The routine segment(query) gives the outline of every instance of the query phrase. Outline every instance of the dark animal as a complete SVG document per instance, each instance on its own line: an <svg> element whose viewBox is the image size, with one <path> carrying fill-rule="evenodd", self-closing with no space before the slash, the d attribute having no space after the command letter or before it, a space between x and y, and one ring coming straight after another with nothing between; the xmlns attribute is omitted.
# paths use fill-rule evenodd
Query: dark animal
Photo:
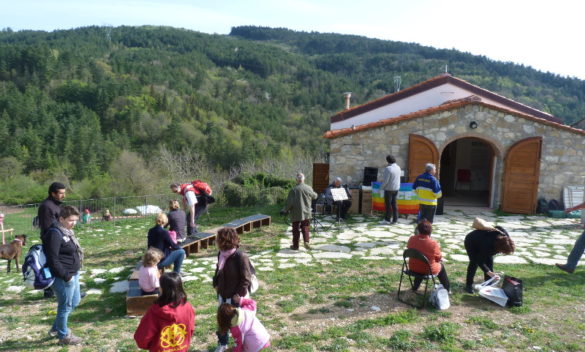
<svg viewBox="0 0 585 352"><path fill-rule="evenodd" d="M23 246L27 245L26 244L26 234L16 235L14 240L9 243L4 245L0 245L0 258L8 260L7 271L10 274L10 262L14 259L16 263L16 269L19 270L19 266L18 261L21 255Z"/></svg>

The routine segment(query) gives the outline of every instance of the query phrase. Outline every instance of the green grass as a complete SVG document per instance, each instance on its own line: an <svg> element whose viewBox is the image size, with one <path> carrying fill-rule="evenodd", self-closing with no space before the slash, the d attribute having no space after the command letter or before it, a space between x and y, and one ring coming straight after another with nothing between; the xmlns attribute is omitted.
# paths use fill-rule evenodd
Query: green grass
<svg viewBox="0 0 585 352"><path fill-rule="evenodd" d="M258 303L258 317L272 334L272 351L453 351L498 349L503 350L529 350L536 345L543 351L585 351L582 341L585 328L583 294L585 275L579 271L572 275L561 273L553 267L541 265L498 265L498 270L513 274L524 281L525 306L508 309L490 303L480 297L462 292L466 263L447 262L447 268L452 284L451 307L447 312L430 309L412 309L396 301L400 263L391 259L367 260L355 256L349 259L320 262L283 269L278 267L279 258L274 257L274 271L262 271L262 263L256 263L261 286L255 297ZM147 230L152 226L153 218L149 217L78 227L77 232L86 253L83 280L88 288L102 290L101 295L88 295L70 317L70 327L86 341L82 351L136 351L132 336L139 320L125 318L125 294L108 292L113 283L126 279L144 251ZM3 270L0 274L0 291L4 292L0 304L0 351L66 351L45 336L54 316L55 302L42 299L39 291L10 292L6 289L19 283L20 275L16 273L6 274ZM201 221L202 228L211 228L234 219L256 213L272 215L274 225L242 236L242 247L252 255L267 251L277 254L285 228L284 219L278 215L279 206L254 208L212 208L210 216ZM216 302L210 282L189 281L184 284L190 301L197 310L197 324L192 346L193 351L213 350L215 343L215 323ZM215 248L190 257L196 267L202 261L215 259ZM121 272L109 272L98 275L103 282L90 277L91 270L123 268ZM20 337L25 331L31 340L24 340ZM372 306L379 306L381 311L373 311Z"/></svg>

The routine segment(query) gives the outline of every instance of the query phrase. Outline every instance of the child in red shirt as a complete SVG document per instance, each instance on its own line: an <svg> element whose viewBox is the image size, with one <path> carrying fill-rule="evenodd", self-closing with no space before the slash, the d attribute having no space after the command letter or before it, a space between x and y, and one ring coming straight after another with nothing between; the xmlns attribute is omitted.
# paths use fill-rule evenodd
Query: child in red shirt
<svg viewBox="0 0 585 352"><path fill-rule="evenodd" d="M195 329L195 311L189 302L187 302L187 297L183 287L181 278L179 274L174 272L167 272L162 275L160 279L160 296L142 318L134 336L137 346L142 349L146 349L152 352L186 352L189 350L191 338Z"/></svg>

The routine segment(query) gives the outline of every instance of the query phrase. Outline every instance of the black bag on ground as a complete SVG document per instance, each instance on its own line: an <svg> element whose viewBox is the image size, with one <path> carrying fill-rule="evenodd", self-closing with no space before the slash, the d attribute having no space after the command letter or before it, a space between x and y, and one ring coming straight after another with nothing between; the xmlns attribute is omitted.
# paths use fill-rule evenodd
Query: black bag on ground
<svg viewBox="0 0 585 352"><path fill-rule="evenodd" d="M511 276L505 276L502 288L507 296L508 296L508 300L507 305L510 307L515 307L522 306L523 302L523 285L522 280Z"/></svg>

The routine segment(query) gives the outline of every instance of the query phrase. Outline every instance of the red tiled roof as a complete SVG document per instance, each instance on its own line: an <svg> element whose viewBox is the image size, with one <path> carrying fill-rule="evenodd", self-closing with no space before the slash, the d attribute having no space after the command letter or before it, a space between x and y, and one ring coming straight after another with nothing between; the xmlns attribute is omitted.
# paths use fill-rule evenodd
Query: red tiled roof
<svg viewBox="0 0 585 352"><path fill-rule="evenodd" d="M331 123L338 122L364 113L403 99L444 84L449 83L471 92L475 95L486 98L507 106L522 113L530 115L554 122L561 123L561 120L552 115L533 108L472 84L461 79L452 76L448 74L442 74L408 88L392 94L387 95L369 102L340 112L334 115L330 119Z"/></svg>
<svg viewBox="0 0 585 352"><path fill-rule="evenodd" d="M521 117L533 121L579 134L585 135L585 130L574 128L564 124L535 116L530 114L521 113L515 110L508 109L472 99L463 98L452 102L447 102L441 105L394 117L381 120L374 122L356 126L351 128L347 128L327 131L322 137L331 139L371 129L399 123L411 119L427 116L435 113L452 110L469 105L478 105L486 107L490 109Z"/></svg>

